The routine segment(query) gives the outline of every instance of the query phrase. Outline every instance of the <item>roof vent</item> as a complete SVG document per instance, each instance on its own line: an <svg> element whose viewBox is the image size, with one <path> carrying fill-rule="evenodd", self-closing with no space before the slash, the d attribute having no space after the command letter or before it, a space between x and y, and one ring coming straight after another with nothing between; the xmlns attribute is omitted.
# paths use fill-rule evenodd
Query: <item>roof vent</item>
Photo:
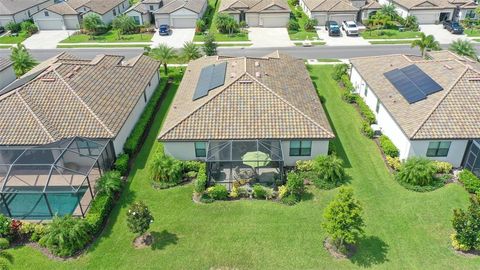
<svg viewBox="0 0 480 270"><path fill-rule="evenodd" d="M81 66L77 66L74 68L74 72L76 72L80 70L81 68Z"/></svg>
<svg viewBox="0 0 480 270"><path fill-rule="evenodd" d="M475 77L473 78L469 78L469 81L477 82L480 81L480 77Z"/></svg>
<svg viewBox="0 0 480 270"><path fill-rule="evenodd" d="M55 82L56 81L55 78L42 78L41 81L44 82Z"/></svg>
<svg viewBox="0 0 480 270"><path fill-rule="evenodd" d="M261 64L257 61L255 61L255 67L259 67L260 65Z"/></svg>
<svg viewBox="0 0 480 270"><path fill-rule="evenodd" d="M450 70L454 69L450 66L446 64L445 63L444 67L449 70Z"/></svg>
<svg viewBox="0 0 480 270"><path fill-rule="evenodd" d="M74 73L72 72L70 72L65 76L70 79L71 78L73 77Z"/></svg>
<svg viewBox="0 0 480 270"><path fill-rule="evenodd" d="M255 74L255 75L257 78L261 78L261 73L257 71Z"/></svg>
<svg viewBox="0 0 480 270"><path fill-rule="evenodd" d="M250 84L254 82L250 80L241 80L243 81L239 81L239 83L244 84Z"/></svg>
<svg viewBox="0 0 480 270"><path fill-rule="evenodd" d="M230 72L230 78L232 78L236 77L236 73L232 72L231 74Z"/></svg>

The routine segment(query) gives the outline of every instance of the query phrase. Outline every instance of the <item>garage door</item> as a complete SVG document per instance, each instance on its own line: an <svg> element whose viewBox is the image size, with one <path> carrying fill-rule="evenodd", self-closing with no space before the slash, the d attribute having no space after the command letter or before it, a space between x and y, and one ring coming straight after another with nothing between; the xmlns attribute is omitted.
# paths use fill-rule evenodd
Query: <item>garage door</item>
<svg viewBox="0 0 480 270"><path fill-rule="evenodd" d="M59 19L55 19L51 20L37 20L35 21L40 31L41 30L61 30L65 29L63 23L63 21Z"/></svg>
<svg viewBox="0 0 480 270"><path fill-rule="evenodd" d="M326 23L326 15L318 15L320 16L315 16L315 20L316 19L318 23L317 25L320 26L324 26Z"/></svg>
<svg viewBox="0 0 480 270"><path fill-rule="evenodd" d="M279 16L263 16L259 19L263 22L263 27L286 27L289 17L281 15L277 15Z"/></svg>
<svg viewBox="0 0 480 270"><path fill-rule="evenodd" d="M172 18L172 23L171 27L174 28L195 28L197 18Z"/></svg>
<svg viewBox="0 0 480 270"><path fill-rule="evenodd" d="M334 15L330 15L328 20L335 21L340 25L343 21L356 21L356 14L336 14Z"/></svg>
<svg viewBox="0 0 480 270"><path fill-rule="evenodd" d="M417 22L420 24L433 24L438 20L438 16L437 14L427 13L417 13L419 14L415 14L416 18L417 18Z"/></svg>

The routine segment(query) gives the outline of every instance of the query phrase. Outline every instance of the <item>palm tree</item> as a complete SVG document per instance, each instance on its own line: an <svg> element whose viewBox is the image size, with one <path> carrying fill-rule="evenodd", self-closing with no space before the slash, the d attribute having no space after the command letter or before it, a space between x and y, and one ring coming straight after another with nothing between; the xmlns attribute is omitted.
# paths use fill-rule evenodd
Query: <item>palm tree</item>
<svg viewBox="0 0 480 270"><path fill-rule="evenodd" d="M99 193L103 193L109 196L111 196L116 192L120 191L121 187L121 177L120 172L116 171L109 171L104 174L96 183L96 188L98 192Z"/></svg>
<svg viewBox="0 0 480 270"><path fill-rule="evenodd" d="M478 61L478 58L476 50L473 45L469 40L463 39L459 39L457 40L452 42L451 47L450 45L449 50L457 54L462 56L466 56Z"/></svg>
<svg viewBox="0 0 480 270"><path fill-rule="evenodd" d="M395 4L387 4L382 6L379 12L387 16L392 20L394 20L399 16L394 5Z"/></svg>
<svg viewBox="0 0 480 270"><path fill-rule="evenodd" d="M199 48L199 47L192 42L185 42L183 47L182 50L182 56L185 60L189 61L197 59L201 57L201 52Z"/></svg>
<svg viewBox="0 0 480 270"><path fill-rule="evenodd" d="M10 58L13 63L14 70L18 78L24 74L30 70L35 66L37 65L37 61L32 57L23 44L19 43L18 43L16 47L15 46L11 48L11 54Z"/></svg>
<svg viewBox="0 0 480 270"><path fill-rule="evenodd" d="M150 53L152 57L158 60L163 64L164 68L165 75L169 74L168 73L168 69L167 65L176 55L174 49L165 44L161 44L156 48L152 49L151 53Z"/></svg>
<svg viewBox="0 0 480 270"><path fill-rule="evenodd" d="M438 41L436 41L433 35L426 35L422 32L421 34L420 32L420 39L412 41L411 46L411 48L418 47L420 48L421 54L423 58L425 55L425 50L440 50L440 45Z"/></svg>

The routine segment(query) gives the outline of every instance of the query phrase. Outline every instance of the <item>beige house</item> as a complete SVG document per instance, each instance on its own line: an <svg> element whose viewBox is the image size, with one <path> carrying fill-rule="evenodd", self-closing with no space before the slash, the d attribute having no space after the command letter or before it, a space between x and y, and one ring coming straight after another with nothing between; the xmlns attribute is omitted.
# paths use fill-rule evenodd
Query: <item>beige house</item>
<svg viewBox="0 0 480 270"><path fill-rule="evenodd" d="M291 11L286 0L222 0L218 12L230 14L239 22L243 21L247 23L248 26L253 27L286 27L289 20Z"/></svg>
<svg viewBox="0 0 480 270"><path fill-rule="evenodd" d="M12 22L19 23L23 21L31 18L33 14L53 4L54 4L54 0L2 0L0 3L0 26L5 26L7 23Z"/></svg>
<svg viewBox="0 0 480 270"><path fill-rule="evenodd" d="M153 12L155 20L155 24L158 28L161 25L168 25L173 28L196 28L196 21L202 18L208 6L207 0L162 0L160 4L160 8Z"/></svg>
<svg viewBox="0 0 480 270"><path fill-rule="evenodd" d="M368 17L381 8L380 4L374 0L300 0L299 5L309 17L317 20L319 25L323 26L328 21L336 21L339 25L344 21L362 21L369 18Z"/></svg>

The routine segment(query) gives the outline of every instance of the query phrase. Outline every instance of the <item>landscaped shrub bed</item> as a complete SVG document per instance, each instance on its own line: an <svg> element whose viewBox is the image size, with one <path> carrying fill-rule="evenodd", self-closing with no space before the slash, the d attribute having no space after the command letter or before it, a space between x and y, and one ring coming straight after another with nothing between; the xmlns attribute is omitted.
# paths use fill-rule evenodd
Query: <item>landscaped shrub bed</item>
<svg viewBox="0 0 480 270"><path fill-rule="evenodd" d="M455 249L460 251L467 252L476 251L480 251L480 200L478 195L470 197L470 205L467 210L461 209L454 209L454 213L452 223L455 233L451 235L452 245Z"/></svg>
<svg viewBox="0 0 480 270"><path fill-rule="evenodd" d="M117 158L114 165L116 170L120 172L122 174L120 175L126 176L128 172L129 166L129 155L124 153L125 154L120 154Z"/></svg>
<svg viewBox="0 0 480 270"><path fill-rule="evenodd" d="M474 174L470 171L466 169L464 169L459 173L458 177L459 181L463 184L466 190L471 193L475 193L480 194L480 179Z"/></svg>
<svg viewBox="0 0 480 270"><path fill-rule="evenodd" d="M381 135L379 139L380 145L382 149L386 156L389 156L394 158L399 156L399 151L398 149L389 138L385 135Z"/></svg>
<svg viewBox="0 0 480 270"><path fill-rule="evenodd" d="M432 191L441 187L449 180L450 175L437 175L437 169L434 164L434 162L425 158L417 157L411 157L404 162L401 166L398 172L395 177L398 182L407 189L419 192L425 192Z"/></svg>

